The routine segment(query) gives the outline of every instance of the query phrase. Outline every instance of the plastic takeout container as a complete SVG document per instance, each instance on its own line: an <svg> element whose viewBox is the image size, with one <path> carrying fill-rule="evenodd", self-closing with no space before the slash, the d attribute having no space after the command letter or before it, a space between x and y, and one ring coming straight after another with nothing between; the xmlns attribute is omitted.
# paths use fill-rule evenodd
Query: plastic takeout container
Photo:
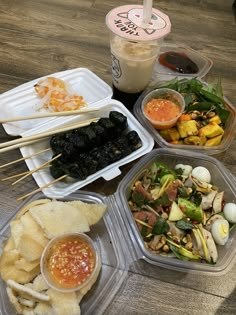
<svg viewBox="0 0 236 315"><path fill-rule="evenodd" d="M83 233L65 233L55 237L55 238L51 239L44 249L41 258L40 263L40 267L41 273L44 279L49 286L50 287L58 291L66 293L75 292L85 287L93 278L99 271L101 258L95 243L93 241L87 234ZM49 267L49 262L56 258L51 259L52 255L56 256L55 253L55 248L63 242L67 242L60 247L63 248L67 244L73 241L76 243L75 244L79 243L86 246L82 249L77 250L80 252L87 250L85 249L86 247L91 251L85 254L88 255L92 254L91 256L94 263L94 266L89 275L84 279L82 283L68 287L65 287L65 285L62 285L57 281L53 278ZM80 275L83 277L84 270L87 270L81 265L81 269ZM71 263L71 268L67 271L70 272L74 265ZM78 256L78 260L83 258L80 258L86 256Z"/></svg>
<svg viewBox="0 0 236 315"><path fill-rule="evenodd" d="M139 98L135 104L133 112L136 117L140 122L149 132L152 136L157 145L163 148L174 149L179 149L189 151L194 151L207 154L209 155L213 155L221 153L227 150L231 144L234 138L236 131L236 110L227 98L224 97L226 107L230 111L230 115L224 128L224 133L223 138L220 144L215 146L208 147L201 145L194 145L176 144L172 144L166 141L160 134L157 129L155 129L152 125L146 118L143 114L142 109L142 102L146 95L152 91L150 87L149 89L145 90Z"/></svg>
<svg viewBox="0 0 236 315"><path fill-rule="evenodd" d="M197 51L193 49L186 45L180 45L168 43L164 43L161 48L159 56L163 54L171 51L171 52L183 54L185 55L196 64L198 68L197 72L192 74L190 73L181 73L177 71L175 71L163 65L159 62L159 57L157 59L154 67L153 74L153 79L164 80L168 80L172 78L170 77L176 77L183 78L185 77L190 78L194 77L203 78L210 70L213 64L213 62L208 58L204 56Z"/></svg>
<svg viewBox="0 0 236 315"><path fill-rule="evenodd" d="M86 315L102 315L110 303L113 298L119 290L126 279L127 273L126 253L123 240L119 235L119 230L121 230L119 219L118 221L116 210L105 197L91 192L83 192L81 191L66 198L57 200L65 201L78 200L88 203L95 203L99 204L104 203L108 203L108 211L99 222L90 228L90 232L86 233L92 240L100 254L102 266L96 282L84 297L80 303L81 310L81 314ZM6 291L6 285L0 278L0 315L17 315L13 307L10 303ZM9 221L0 231L0 253L3 245L9 236L10 230ZM40 193L23 202L16 210L16 214L21 207L30 202L35 200L44 198L44 194ZM11 221L14 218L10 218Z"/></svg>
<svg viewBox="0 0 236 315"><path fill-rule="evenodd" d="M56 198L63 201L79 200L89 203L105 203L108 207L107 211L101 220L96 224L91 227L91 231L87 234L95 243L97 248L99 249L102 265L99 277L92 288L81 301L81 313L85 315L102 314L125 282L130 265L138 260L142 259L153 265L153 267L158 266L172 270L201 275L210 275L214 276L224 274L229 271L235 261L236 248L235 244L236 240L236 229L234 228L230 233L230 237L226 245L218 248L219 258L216 265L190 261L183 261L173 258L154 255L146 249L141 236L128 205L128 199L132 185L137 180L144 169L157 159L167 164L172 167L178 163L187 164L194 166L203 166L208 168L212 176L212 181L218 185L219 189L225 191L225 200L235 202L236 200L236 190L235 179L222 163L214 158L198 153L194 154L181 150L156 149L141 159L128 173L120 183L116 193L110 196L106 196L91 192L79 191L64 198ZM14 315L16 314L9 302L6 292L5 284L1 279L0 284L0 310L3 315ZM7 239L10 231L10 219L0 231L0 248ZM16 212L23 206L30 201L43 198L43 194L40 193L23 202Z"/></svg>
<svg viewBox="0 0 236 315"><path fill-rule="evenodd" d="M185 108L185 103L184 99L181 94L173 90L165 88L159 88L161 89L156 89L147 94L144 98L141 105L143 116L149 121L153 127L157 129L161 129L170 128L175 125L176 122L183 112ZM156 99L165 99L170 101L174 103L179 109L179 113L173 118L169 120L162 120L152 119L145 110L145 108L150 101L154 100ZM156 107L156 111L158 110L159 104ZM153 112L155 112L155 108L153 108ZM166 106L165 104L163 107Z"/></svg>
<svg viewBox="0 0 236 315"><path fill-rule="evenodd" d="M157 255L152 253L147 249L128 205L128 199L130 195L132 186L139 178L143 171L149 167L153 162L157 160L173 168L177 164L185 164L193 166L191 167L201 166L206 167L209 171L212 177L212 181L219 189L219 191L225 191L225 202L236 202L236 192L235 179L222 163L216 159L200 153L193 153L182 150L164 149L155 149L140 160L122 180L118 188L117 194L122 205L122 206L119 210L123 220L126 230L126 234L128 234L132 241L132 246L136 251L136 257L143 258L149 263L173 270L183 271L192 273L212 275L220 275L228 271L231 267L233 265L236 252L236 227L231 231L229 239L225 246L217 246L219 258L216 264L209 264L192 261L184 261L173 258Z"/></svg>
<svg viewBox="0 0 236 315"><path fill-rule="evenodd" d="M112 98L112 91L111 87L90 70L86 68L77 68L52 74L42 77L36 79L21 85L0 95L0 101L1 117L2 119L27 116L41 113L46 111L39 110L42 100L35 91L34 86L39 81L48 77L53 77L61 79L72 89L74 93L83 96L84 100L87 104L87 106L81 109L95 109L99 106L100 102ZM46 123L50 122L50 124L59 123L63 123L67 121L69 117L51 117L49 118L42 118L29 120L25 120L6 123L2 124L5 130L9 135L20 135L29 130L38 126L42 126Z"/></svg>

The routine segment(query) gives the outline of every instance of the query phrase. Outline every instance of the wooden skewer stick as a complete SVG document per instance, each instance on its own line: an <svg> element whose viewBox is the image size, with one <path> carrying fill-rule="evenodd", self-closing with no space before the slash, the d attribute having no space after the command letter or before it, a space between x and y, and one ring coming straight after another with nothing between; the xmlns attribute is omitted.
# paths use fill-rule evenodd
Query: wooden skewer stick
<svg viewBox="0 0 236 315"><path fill-rule="evenodd" d="M15 149L29 145L43 140L43 138L39 139L33 140L32 141L28 141L20 143L13 145L8 146L0 149L0 153L2 153Z"/></svg>
<svg viewBox="0 0 236 315"><path fill-rule="evenodd" d="M32 154L25 157L20 158L16 160L12 161L2 165L0 165L0 169L11 165L19 162L30 158L40 154L48 151L52 149L48 148L43 150L42 150Z"/></svg>
<svg viewBox="0 0 236 315"><path fill-rule="evenodd" d="M34 119L50 117L66 116L75 115L79 115L94 112L98 111L98 109L87 109L85 110L77 110L58 112L40 113L32 115L26 116L21 116L9 118L4 119L0 120L0 123L5 123L19 121Z"/></svg>
<svg viewBox="0 0 236 315"><path fill-rule="evenodd" d="M29 171L27 171L17 174L12 175L7 177L2 178L1 181L5 181L16 178L17 177L19 177L29 173ZM45 168L51 166L49 165L48 165L43 168Z"/></svg>
<svg viewBox="0 0 236 315"><path fill-rule="evenodd" d="M55 134L63 132L80 127L85 126L92 122L96 121L100 118L97 117L95 118L89 119L85 121L83 121L79 123L75 123L71 125L68 125L58 129L51 129L50 131L44 132L39 133L34 135L24 137L13 140L3 143L0 144L0 148L3 148L15 145L24 143L24 145L26 145L25 143L30 144L27 142L35 140L40 140L43 138L48 137ZM0 150L0 154L2 152L4 152ZM13 149L15 148L17 147L13 147Z"/></svg>
<svg viewBox="0 0 236 315"><path fill-rule="evenodd" d="M67 177L68 175L67 176L66 174L52 181L37 189L31 192L26 194L26 195L20 197L16 200L19 201L25 199L25 198L34 194L41 191L45 188L46 188L55 183Z"/></svg>
<svg viewBox="0 0 236 315"><path fill-rule="evenodd" d="M14 185L21 181L35 172L36 172L41 169L48 165L49 164L53 161L61 156L62 155L61 153L59 154L53 158L48 161L44 163L38 167L30 171L25 175L17 180L10 185Z"/></svg>
<svg viewBox="0 0 236 315"><path fill-rule="evenodd" d="M4 181L12 179L26 174L30 171L27 171L17 174L2 178L1 181Z"/></svg>

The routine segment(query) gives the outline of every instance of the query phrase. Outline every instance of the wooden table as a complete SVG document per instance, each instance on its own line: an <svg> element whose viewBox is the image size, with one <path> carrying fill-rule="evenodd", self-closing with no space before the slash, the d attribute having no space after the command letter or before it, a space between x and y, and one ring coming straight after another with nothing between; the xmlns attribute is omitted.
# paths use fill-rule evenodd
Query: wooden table
<svg viewBox="0 0 236 315"><path fill-rule="evenodd" d="M108 32L105 23L105 14L117 5L125 5L128 1L102 0L40 0L36 1L30 0L0 0L0 92L2 93L30 80L56 72L79 67L87 67L109 84L111 84L111 71ZM199 276L172 271L152 266L144 262L138 262L130 267L129 276L123 288L110 305L105 314L140 314L144 315L185 314L236 314L236 264L226 276L214 277ZM166 38L167 42L187 45L198 51L203 55L211 58L214 64L212 68L205 78L207 82L215 83L219 75L222 77L225 96L229 98L236 105L235 85L236 71L236 26L232 8L233 0L178 0L160 0L154 2L154 6L169 15L172 23L172 33ZM0 183L1 208L0 227L10 218L17 204L16 198L37 187L33 179L29 177L23 185L13 186L3 182ZM131 168L132 163L122 168L122 175L110 182L98 180L84 189L109 195L115 191L118 183L126 172ZM217 156L236 176L236 140L226 152ZM17 150L0 154L0 165L20 157L20 152ZM0 131L0 141L4 142L11 139L1 126ZM1 170L1 176L6 176L15 171L15 167ZM22 172L27 170L25 163L20 161L17 165L17 171ZM142 3L142 1L130 0L128 3Z"/></svg>

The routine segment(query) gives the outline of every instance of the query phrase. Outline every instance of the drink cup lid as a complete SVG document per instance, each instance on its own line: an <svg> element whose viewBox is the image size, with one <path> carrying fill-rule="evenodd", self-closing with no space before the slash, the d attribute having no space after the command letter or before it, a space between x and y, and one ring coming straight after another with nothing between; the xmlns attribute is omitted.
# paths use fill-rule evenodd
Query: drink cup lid
<svg viewBox="0 0 236 315"><path fill-rule="evenodd" d="M142 41L153 40L158 39L163 37L169 33L171 29L171 23L168 16L156 9L152 7L152 15L151 19L149 23L143 23L143 5L126 5L115 8L108 13L106 17L106 23L108 28L115 34L127 39L131 40Z"/></svg>

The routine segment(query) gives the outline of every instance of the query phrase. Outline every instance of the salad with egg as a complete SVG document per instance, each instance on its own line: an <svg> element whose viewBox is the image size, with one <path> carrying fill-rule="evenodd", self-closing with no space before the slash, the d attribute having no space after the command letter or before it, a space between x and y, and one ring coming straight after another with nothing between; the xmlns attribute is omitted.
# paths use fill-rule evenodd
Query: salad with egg
<svg viewBox="0 0 236 315"><path fill-rule="evenodd" d="M208 169L202 166L192 167L191 165L179 164L172 168L160 161L155 161L150 167L146 168L140 177L136 180L132 186L128 201L130 209L132 213L145 245L152 253L162 255L173 257L183 260L193 260L213 264L217 263L218 255L218 247L226 244L229 238L230 231L236 222L236 204L232 202L226 202L224 190L223 192L212 182L211 175Z"/></svg>

